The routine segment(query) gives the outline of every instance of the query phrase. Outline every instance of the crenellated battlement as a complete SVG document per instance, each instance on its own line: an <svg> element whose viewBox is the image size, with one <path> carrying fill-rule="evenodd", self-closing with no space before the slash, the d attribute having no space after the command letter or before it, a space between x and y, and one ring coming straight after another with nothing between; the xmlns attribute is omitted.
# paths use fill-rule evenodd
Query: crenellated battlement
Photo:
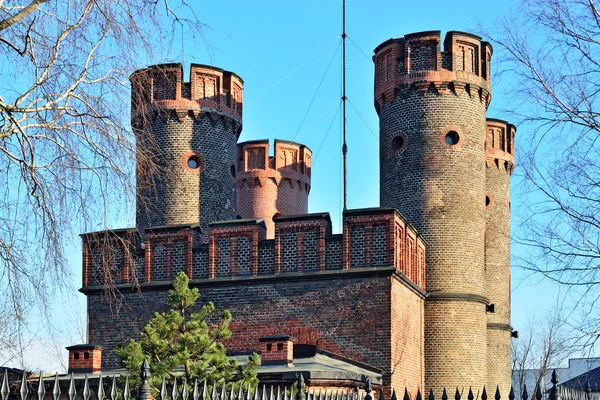
<svg viewBox="0 0 600 400"><path fill-rule="evenodd" d="M183 225L159 227L146 230L144 245L131 240L106 241L106 234L93 233L82 235L84 252L83 267L83 292L102 290L108 281L117 285L131 283L131 278L134 273L139 283L156 285L164 281L169 281L180 271L184 271L192 280L249 279L288 274L292 274L299 280L303 274L329 273L335 271L393 269L409 283L420 290L425 290L425 242L395 209L372 208L346 211L343 218L344 232L339 235L332 235L329 213L309 214L274 218L275 230L275 239L265 240L266 228L263 219L250 219L215 222L209 226L209 244L201 244L198 225ZM138 238L136 230L123 230L130 238ZM117 234L122 240L125 234Z"/></svg>
<svg viewBox="0 0 600 400"><path fill-rule="evenodd" d="M443 51L440 31L428 31L406 35L400 38L394 38L380 44L374 51L373 60L375 64L375 102L377 110L385 102L394 100L401 88L411 88L421 91L433 91L442 94L467 92L470 96L477 96L488 105L491 100L490 73L490 63L493 47L478 36L468 33L453 31L447 33L443 42Z"/></svg>
<svg viewBox="0 0 600 400"><path fill-rule="evenodd" d="M515 167L514 159L514 139L516 131L515 126L502 120L487 118L486 123L487 133L485 146L486 158L486 164L488 168L495 167L504 169L511 175Z"/></svg>
<svg viewBox="0 0 600 400"><path fill-rule="evenodd" d="M266 225L268 238L274 238L275 233L273 221L274 216L305 214L308 210L308 196L310 191L312 160L312 151L304 145L294 142L275 139L274 144L273 155L269 155L269 140L250 141L238 144L237 151L237 212L239 217L243 219L252 218L263 218Z"/></svg>
<svg viewBox="0 0 600 400"><path fill-rule="evenodd" d="M294 180L305 183L304 189L309 191L312 165L312 152L307 146L294 142L274 139L274 155L269 156L269 140L259 140L243 142L238 144L238 182L243 179L255 177L259 179L274 178L279 182L285 179Z"/></svg>
<svg viewBox="0 0 600 400"><path fill-rule="evenodd" d="M190 82L183 82L183 65L178 63L156 65L136 71L130 77L132 88L132 125L139 125L141 118L148 115L166 118L175 117L181 120L188 116L196 117L198 113L206 111L219 113L232 119L241 126L242 117L243 89L243 80L235 73L211 66L196 64L192 64L190 68Z"/></svg>

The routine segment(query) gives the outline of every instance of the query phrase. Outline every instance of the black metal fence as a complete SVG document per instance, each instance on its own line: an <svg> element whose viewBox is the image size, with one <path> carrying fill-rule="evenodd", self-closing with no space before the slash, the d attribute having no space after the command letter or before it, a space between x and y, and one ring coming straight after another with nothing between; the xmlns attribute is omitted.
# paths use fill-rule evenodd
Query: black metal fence
<svg viewBox="0 0 600 400"><path fill-rule="evenodd" d="M141 383L135 392L130 386L127 375L122 382L115 376L104 378L100 375L89 376L86 374L82 382L77 382L72 373L69 377L66 391L61 390L61 381L58 374L53 377L40 376L33 380L28 379L25 371L19 382L10 382L6 370L0 388L0 400L155 400L157 396L159 400L373 400L375 396L380 400L399 400L399 396L394 389L390 391L382 390L374 391L369 380L365 381L360 387L339 389L324 388L307 390L303 376L299 375L296 383L290 386L266 385L249 386L233 385L229 382L221 383L195 380L189 384L184 378L178 382L176 378L169 385L163 377L161 387L154 389L149 385L150 371L149 363L145 360L140 371ZM475 395L471 387L466 394L457 388L453 395L449 395L445 387L437 399L444 400L530 400L594 400L598 398L591 392L589 384L585 390L577 390L559 386L555 371L552 376L552 388L545 393L539 387L535 388L531 398L525 385L520 392L522 394L517 398L512 387L507 397L502 396L497 387L492 396L485 388ZM414 394L410 394L405 388L401 396L403 400L436 400L436 396L431 389L426 395L419 390Z"/></svg>

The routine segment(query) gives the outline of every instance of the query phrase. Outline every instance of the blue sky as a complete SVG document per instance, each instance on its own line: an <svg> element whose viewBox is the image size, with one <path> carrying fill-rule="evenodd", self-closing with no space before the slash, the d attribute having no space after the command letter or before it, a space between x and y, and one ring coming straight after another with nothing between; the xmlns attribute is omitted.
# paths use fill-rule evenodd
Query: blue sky
<svg viewBox="0 0 600 400"><path fill-rule="evenodd" d="M226 2L194 1L197 17L209 26L204 32L207 45L192 53L191 39L184 34L173 46L171 60L150 59L150 64L165 61L184 62L187 74L190 63L211 64L237 73L245 80L243 129L240 141L276 138L301 142L313 149L313 167L312 188L309 200L309 212L330 212L335 231L339 233L342 206L341 137L341 1L230 1ZM414 32L430 30L458 30L477 33L479 25L493 31L496 20L506 15L518 5L514 0L482 3L474 0L452 1L384 1L372 2L348 0L347 18L348 46L347 72L348 76L348 208L374 207L379 205L378 120L373 104L373 48L387 39ZM559 289L536 277L526 278L522 271L513 269L512 322L515 329L524 329L529 315L542 312L554 303ZM77 293L75 305L58 319L65 328L57 347L72 344L80 334L74 327L85 320L85 297ZM492 75L494 94L488 117L501 117L509 99L503 93L509 86ZM81 261L77 238L71 252L74 287L80 287ZM33 365L50 371L60 368L51 355ZM517 192L520 186L513 180L513 210L519 206ZM134 215L127 221L120 221L115 228L134 225ZM517 158L522 133L518 130L516 141ZM57 303L56 310L64 310L63 303ZM514 254L525 250L512 246Z"/></svg>

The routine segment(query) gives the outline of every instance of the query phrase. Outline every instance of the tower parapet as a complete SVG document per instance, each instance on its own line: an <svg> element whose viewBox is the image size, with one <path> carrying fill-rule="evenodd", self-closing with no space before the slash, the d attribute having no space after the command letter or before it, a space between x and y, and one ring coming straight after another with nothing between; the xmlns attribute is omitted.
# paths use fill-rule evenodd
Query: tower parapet
<svg viewBox="0 0 600 400"><path fill-rule="evenodd" d="M426 91L430 90L441 93L458 93L465 91L472 95L476 95L488 105L491 100L490 75L490 62L492 54L492 47L488 42L482 41L480 37L469 33L454 31L448 32L443 43L443 51L441 51L441 40L440 31L428 31L406 35L401 38L394 38L382 43L374 50L375 74L375 106L378 110L386 102L391 102L398 94L398 87L403 86L411 87L417 90Z"/></svg>
<svg viewBox="0 0 600 400"><path fill-rule="evenodd" d="M192 64L189 83L183 81L183 68L181 64L161 64L134 72L130 78L132 86L132 126L136 134L137 142L137 205L136 224L142 238L147 229L152 227L199 223L204 242L208 239L208 224L215 221L235 219L236 188L233 173L235 168L236 144L242 128L242 103L243 81L236 74L211 66Z"/></svg>
<svg viewBox="0 0 600 400"><path fill-rule="evenodd" d="M487 127L486 152L486 164L488 168L494 166L505 169L511 175L514 168L514 139L516 131L515 126L502 120L487 118L486 123Z"/></svg>
<svg viewBox="0 0 600 400"><path fill-rule="evenodd" d="M238 144L237 153L237 213L239 218L263 218L267 228L267 239L275 236L273 217L287 215L307 214L308 209L308 197L311 185L312 152L309 148L301 144L289 141L275 140L274 145L274 155L269 157L269 140L257 140Z"/></svg>

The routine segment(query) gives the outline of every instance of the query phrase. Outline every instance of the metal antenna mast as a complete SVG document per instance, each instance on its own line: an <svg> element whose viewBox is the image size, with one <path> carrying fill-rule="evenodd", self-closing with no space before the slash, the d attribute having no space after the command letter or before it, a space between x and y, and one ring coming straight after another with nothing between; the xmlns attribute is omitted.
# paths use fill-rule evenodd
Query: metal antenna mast
<svg viewBox="0 0 600 400"><path fill-rule="evenodd" d="M347 39L346 30L346 0L343 0L343 31L342 35L343 45L343 92L342 96L343 108L343 143L342 147L343 161L343 211L347 210L347 154L348 150L346 140L346 104L347 100L346 93L346 37Z"/></svg>

